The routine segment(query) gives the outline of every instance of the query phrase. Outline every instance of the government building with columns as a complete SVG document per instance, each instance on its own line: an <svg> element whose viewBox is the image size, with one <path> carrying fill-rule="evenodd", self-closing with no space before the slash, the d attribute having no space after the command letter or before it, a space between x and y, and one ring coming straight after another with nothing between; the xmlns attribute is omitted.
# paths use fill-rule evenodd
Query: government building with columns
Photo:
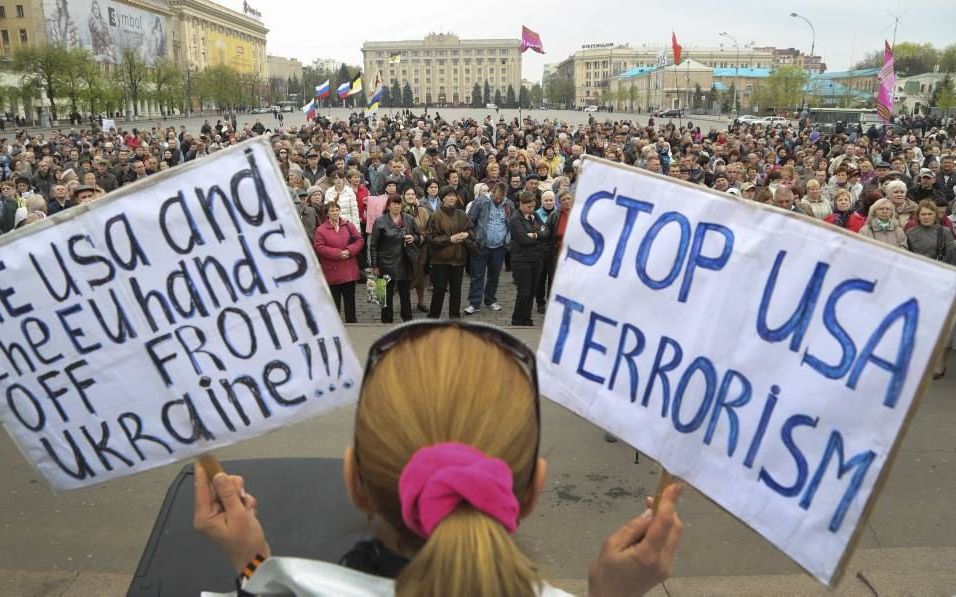
<svg viewBox="0 0 956 597"><path fill-rule="evenodd" d="M485 81L489 85L491 102L498 91L503 99L510 84L517 99L521 85L521 56L519 39L461 39L452 33L431 33L422 40L367 42L363 44L363 85L370 89L377 74L381 74L383 84L388 86L392 94L397 92L391 88L397 83L399 91L407 82L411 88L414 104L434 106L466 106L472 103L472 94L476 81L484 92Z"/></svg>

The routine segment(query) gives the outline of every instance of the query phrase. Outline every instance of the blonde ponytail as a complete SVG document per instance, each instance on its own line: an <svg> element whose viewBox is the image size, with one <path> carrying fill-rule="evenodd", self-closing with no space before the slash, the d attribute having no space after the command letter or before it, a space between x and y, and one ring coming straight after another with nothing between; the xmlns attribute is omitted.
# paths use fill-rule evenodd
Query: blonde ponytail
<svg viewBox="0 0 956 597"><path fill-rule="evenodd" d="M405 568L395 584L397 597L447 597L454 596L485 597L532 597L536 595L541 581L530 560L521 552L501 523L467 505L461 505L438 525L424 546Z"/></svg>
<svg viewBox="0 0 956 597"><path fill-rule="evenodd" d="M530 560L521 552L502 523L464 502L442 519L425 541L405 525L399 495L399 479L406 465L419 449L443 442L460 442L504 462L512 474L512 493L522 503L531 493L539 438L535 385L513 356L486 339L450 325L401 342L388 350L364 382L356 416L354 448L359 477L378 515L397 532L402 551L418 551L397 580L398 596L471 597L535 596L540 580Z"/></svg>

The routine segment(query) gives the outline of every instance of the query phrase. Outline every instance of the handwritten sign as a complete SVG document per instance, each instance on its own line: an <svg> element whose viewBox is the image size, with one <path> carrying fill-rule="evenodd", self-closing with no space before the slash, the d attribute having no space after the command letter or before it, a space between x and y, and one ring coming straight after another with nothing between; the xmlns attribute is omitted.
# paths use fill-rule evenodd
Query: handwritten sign
<svg viewBox="0 0 956 597"><path fill-rule="evenodd" d="M272 430L355 400L361 368L347 340L314 255L266 141L258 139L149 179L98 200L0 238L0 418L22 451L57 491L82 487L166 464Z"/></svg>
<svg viewBox="0 0 956 597"><path fill-rule="evenodd" d="M874 501L938 343L953 321L956 270L785 212L586 157L538 352L543 393L650 455L766 537L819 580L834 584L866 511Z"/></svg>
<svg viewBox="0 0 956 597"><path fill-rule="evenodd" d="M106 132L110 132L112 130L116 129L115 120L111 119L103 119L102 124L102 130Z"/></svg>

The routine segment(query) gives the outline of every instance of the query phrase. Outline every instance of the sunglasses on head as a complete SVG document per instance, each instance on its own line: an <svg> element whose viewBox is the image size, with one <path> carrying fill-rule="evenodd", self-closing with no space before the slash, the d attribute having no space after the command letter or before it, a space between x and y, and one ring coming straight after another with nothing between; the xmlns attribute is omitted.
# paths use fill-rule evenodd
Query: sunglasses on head
<svg viewBox="0 0 956 597"><path fill-rule="evenodd" d="M535 353L519 339L493 326L481 323L452 320L420 320L399 325L376 340L370 348L363 376L363 386L388 350L410 339L419 337L435 330L450 327L454 327L485 340L512 357L533 384L535 413L538 437L535 446L534 463L537 459L540 442L541 417L540 396ZM532 479L535 472L532 467Z"/></svg>

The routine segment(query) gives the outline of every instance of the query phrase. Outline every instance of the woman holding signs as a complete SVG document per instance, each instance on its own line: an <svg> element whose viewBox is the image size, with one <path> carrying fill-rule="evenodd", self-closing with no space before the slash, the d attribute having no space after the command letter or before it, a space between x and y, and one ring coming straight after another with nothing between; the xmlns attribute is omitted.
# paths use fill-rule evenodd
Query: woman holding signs
<svg viewBox="0 0 956 597"><path fill-rule="evenodd" d="M399 327L377 340L370 350L356 414L354 442L343 458L346 483L352 502L378 524L373 550L346 554L342 566L271 556L269 544L256 516L257 500L247 492L242 478L219 473L211 480L202 467L196 466L194 527L218 545L239 574L237 583L244 591L320 595L333 594L526 597L566 595L543 581L532 563L511 538L521 520L531 513L546 484L547 463L539 457L540 409L534 353L517 339L495 328L461 322L424 321ZM589 596L641 595L666 577L683 528L674 508L682 486L673 483L665 488L654 512L650 509L609 536L589 570Z"/></svg>

